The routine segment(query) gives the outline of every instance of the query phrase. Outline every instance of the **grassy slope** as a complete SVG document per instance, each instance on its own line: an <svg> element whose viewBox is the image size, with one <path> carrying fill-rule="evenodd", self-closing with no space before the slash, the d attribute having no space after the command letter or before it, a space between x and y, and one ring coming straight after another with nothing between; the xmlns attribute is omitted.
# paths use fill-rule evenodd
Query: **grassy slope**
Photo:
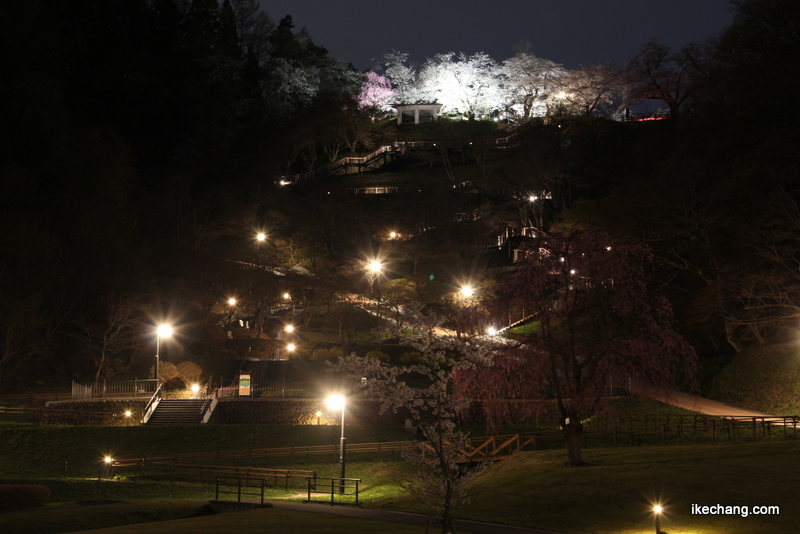
<svg viewBox="0 0 800 534"><path fill-rule="evenodd" d="M716 376L712 383L710 398L745 408L772 414L791 415L800 413L800 345L793 343L749 348L736 355L733 360Z"/></svg>
<svg viewBox="0 0 800 534"><path fill-rule="evenodd" d="M197 452L306 445L337 444L339 439L339 426L210 425L206 426L160 427L34 427L14 425L0 425L0 478L63 477L67 461L67 474L71 477L98 476L100 459L107 454L120 458L173 454L183 452ZM347 427L348 440L353 443L409 439L409 434L398 428L368 427Z"/></svg>

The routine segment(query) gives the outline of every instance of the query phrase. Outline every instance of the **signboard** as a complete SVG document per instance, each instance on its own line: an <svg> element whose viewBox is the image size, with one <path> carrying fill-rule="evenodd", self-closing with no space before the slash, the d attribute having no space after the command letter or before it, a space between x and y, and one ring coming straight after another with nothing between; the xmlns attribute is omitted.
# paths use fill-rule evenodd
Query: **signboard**
<svg viewBox="0 0 800 534"><path fill-rule="evenodd" d="M250 381L251 377L249 372L247 373L240 373L239 380L239 396L250 396L250 386L251 382Z"/></svg>

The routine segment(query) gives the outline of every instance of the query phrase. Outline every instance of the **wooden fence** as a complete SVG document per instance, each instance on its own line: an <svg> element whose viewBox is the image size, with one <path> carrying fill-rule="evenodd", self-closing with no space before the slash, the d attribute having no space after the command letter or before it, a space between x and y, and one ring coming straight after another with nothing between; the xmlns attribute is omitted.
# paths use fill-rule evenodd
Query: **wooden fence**
<svg viewBox="0 0 800 534"><path fill-rule="evenodd" d="M644 414L640 416L625 417L596 421L588 425L582 436L582 446L587 447L612 447L675 443L716 443L722 441L738 441L783 438L797 439L798 416L768 417L681 415ZM329 445L303 446L219 451L116 460L121 466L131 464L159 466L169 465L184 466L219 466L225 463L245 463L249 466L256 461L270 461L280 457L293 463L304 460L308 462L311 456L328 456L337 460L339 453L339 443ZM564 436L561 430L539 430L525 433L492 436L470 437L462 451L466 462L495 461L520 452L564 447ZM380 455L399 456L403 449L412 446L426 447L425 442L410 440L370 443L347 443L347 455L370 453Z"/></svg>
<svg viewBox="0 0 800 534"><path fill-rule="evenodd" d="M138 420L133 413L129 417L122 413L88 409L65 409L30 407L18 407L0 406L0 421L6 421L21 422L42 425L99 425L108 426L133 425L138 424Z"/></svg>
<svg viewBox="0 0 800 534"><path fill-rule="evenodd" d="M53 393L35 393L13 394L4 394L0 395L0 404L4 404L31 406L44 406L47 402L68 400L72 400L72 393L58 392Z"/></svg>

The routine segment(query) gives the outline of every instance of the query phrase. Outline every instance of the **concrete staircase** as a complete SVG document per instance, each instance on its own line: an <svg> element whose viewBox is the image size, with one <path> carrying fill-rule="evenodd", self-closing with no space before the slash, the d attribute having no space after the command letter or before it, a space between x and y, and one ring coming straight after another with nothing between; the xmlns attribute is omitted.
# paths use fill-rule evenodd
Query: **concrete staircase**
<svg viewBox="0 0 800 534"><path fill-rule="evenodd" d="M147 421L147 425L160 425L201 424L204 415L200 411L206 401L202 399L161 399L155 410Z"/></svg>

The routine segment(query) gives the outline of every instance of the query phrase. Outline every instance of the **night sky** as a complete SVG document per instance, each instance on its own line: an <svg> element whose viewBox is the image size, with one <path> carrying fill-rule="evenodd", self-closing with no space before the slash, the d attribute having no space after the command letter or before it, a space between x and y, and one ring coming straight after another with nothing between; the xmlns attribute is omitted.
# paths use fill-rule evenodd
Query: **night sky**
<svg viewBox="0 0 800 534"><path fill-rule="evenodd" d="M327 48L332 56L352 63L360 70L372 68L374 59L393 49L409 53L413 62L421 62L437 53L462 52L469 54L484 51L500 62L512 55L513 46L522 41L529 41L536 55L562 64L569 69L609 62L624 66L649 39L656 38L675 49L691 42L701 42L719 34L731 21L728 0L531 0L407 0L400 2L380 2L373 0L261 0L265 10L276 23L286 14L292 15L297 29L306 27L315 43Z"/></svg>

